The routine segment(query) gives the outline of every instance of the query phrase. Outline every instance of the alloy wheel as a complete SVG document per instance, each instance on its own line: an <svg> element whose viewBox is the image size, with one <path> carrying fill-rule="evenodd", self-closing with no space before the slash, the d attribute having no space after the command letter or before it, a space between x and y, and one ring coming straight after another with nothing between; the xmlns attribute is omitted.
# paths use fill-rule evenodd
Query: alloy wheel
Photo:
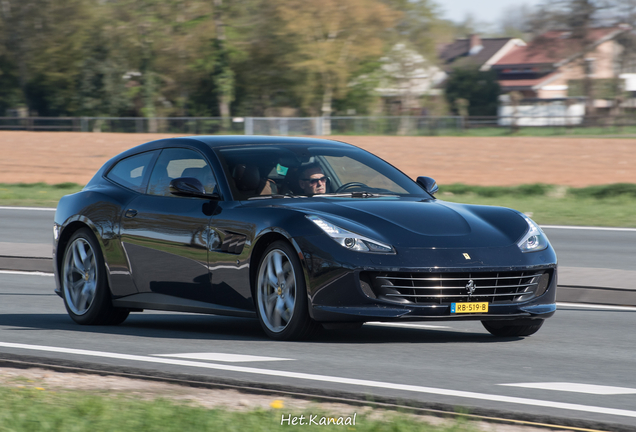
<svg viewBox="0 0 636 432"><path fill-rule="evenodd" d="M63 265L63 275L62 279L64 295L67 305L72 312L77 315L84 315L92 305L96 295L98 271L96 262L95 253L90 243L85 239L80 237L75 239L69 246L65 255Z"/></svg>
<svg viewBox="0 0 636 432"><path fill-rule="evenodd" d="M296 303L296 277L292 263L286 253L279 249L273 249L266 255L259 269L257 284L259 313L265 326L274 333L280 333L287 327L293 316Z"/></svg>

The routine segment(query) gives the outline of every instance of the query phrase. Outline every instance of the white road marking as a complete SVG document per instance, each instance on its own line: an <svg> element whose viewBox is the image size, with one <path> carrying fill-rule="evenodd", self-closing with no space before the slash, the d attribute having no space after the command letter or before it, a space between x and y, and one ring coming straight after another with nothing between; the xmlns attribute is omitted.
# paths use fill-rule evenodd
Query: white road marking
<svg viewBox="0 0 636 432"><path fill-rule="evenodd" d="M166 364L252 374L289 378L310 381L334 383L363 387L379 388L426 394L431 394L464 398L533 406L618 416L636 418L636 411L567 403L472 392L384 382L304 373L278 370L272 370L239 366L198 362L187 360L168 359L149 356L133 355L65 348L45 346L0 342L0 347L37 351L51 352L96 357L151 363Z"/></svg>
<svg viewBox="0 0 636 432"><path fill-rule="evenodd" d="M16 207L0 206L0 210L21 210L48 211L56 211L56 208L51 208L31 207Z"/></svg>
<svg viewBox="0 0 636 432"><path fill-rule="evenodd" d="M278 361L295 360L295 359L271 357L235 354L219 353L186 353L182 354L154 354L152 356L182 358L186 359L228 362L246 362L269 361Z"/></svg>
<svg viewBox="0 0 636 432"><path fill-rule="evenodd" d="M541 225L540 224L541 228L555 229L578 230L587 230L610 231L617 231L636 232L636 228L607 227L582 226L567 226L545 225Z"/></svg>
<svg viewBox="0 0 636 432"><path fill-rule="evenodd" d="M423 324L403 323L383 322L368 322L364 325L383 326L391 327L412 328L438 329L448 329L452 327L446 326L433 325Z"/></svg>
<svg viewBox="0 0 636 432"><path fill-rule="evenodd" d="M559 307L572 307L586 309L592 309L613 310L636 311L636 307L630 306L620 306L608 305L592 304L576 303L558 302L557 305Z"/></svg>
<svg viewBox="0 0 636 432"><path fill-rule="evenodd" d="M0 270L0 274L22 275L46 276L54 276L54 274L52 273L40 272L35 271L31 272L23 271L1 270Z"/></svg>
<svg viewBox="0 0 636 432"><path fill-rule="evenodd" d="M636 389L625 388L621 387L608 386L585 384L562 382L545 382L541 383L524 383L500 384L498 385L537 389L570 392L591 394L598 395L613 395L636 394Z"/></svg>

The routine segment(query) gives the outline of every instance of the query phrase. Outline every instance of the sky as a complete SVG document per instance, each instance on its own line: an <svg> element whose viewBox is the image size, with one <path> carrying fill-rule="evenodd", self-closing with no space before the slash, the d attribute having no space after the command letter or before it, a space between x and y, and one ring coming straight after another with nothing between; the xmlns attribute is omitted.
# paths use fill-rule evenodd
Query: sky
<svg viewBox="0 0 636 432"><path fill-rule="evenodd" d="M543 0L437 0L437 3L443 12L442 17L459 23L465 19L467 14L471 14L475 20L483 22L495 23L500 19L503 12L508 6L524 4L528 6L533 6L540 3Z"/></svg>

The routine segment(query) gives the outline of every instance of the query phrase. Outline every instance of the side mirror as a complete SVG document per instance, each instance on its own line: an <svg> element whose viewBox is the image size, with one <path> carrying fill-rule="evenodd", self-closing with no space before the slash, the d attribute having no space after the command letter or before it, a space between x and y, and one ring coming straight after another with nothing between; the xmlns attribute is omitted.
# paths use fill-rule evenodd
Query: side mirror
<svg viewBox="0 0 636 432"><path fill-rule="evenodd" d="M193 177L181 177L171 180L169 186L169 190L173 195L187 197L195 197L211 199L218 199L220 198L218 194L207 194L200 180Z"/></svg>
<svg viewBox="0 0 636 432"><path fill-rule="evenodd" d="M434 195L439 190L438 186L436 182L433 178L425 176L419 176L416 181L420 187L421 187L428 193L432 195Z"/></svg>

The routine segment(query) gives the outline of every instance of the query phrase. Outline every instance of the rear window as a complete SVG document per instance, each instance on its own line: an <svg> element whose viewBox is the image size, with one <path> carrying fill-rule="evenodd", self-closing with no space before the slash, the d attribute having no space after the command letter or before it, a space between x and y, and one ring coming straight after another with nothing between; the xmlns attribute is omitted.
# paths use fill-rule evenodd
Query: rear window
<svg viewBox="0 0 636 432"><path fill-rule="evenodd" d="M107 178L124 187L143 193L144 191L144 178L152 161L155 152L147 152L126 158L120 161L110 170L106 176Z"/></svg>

